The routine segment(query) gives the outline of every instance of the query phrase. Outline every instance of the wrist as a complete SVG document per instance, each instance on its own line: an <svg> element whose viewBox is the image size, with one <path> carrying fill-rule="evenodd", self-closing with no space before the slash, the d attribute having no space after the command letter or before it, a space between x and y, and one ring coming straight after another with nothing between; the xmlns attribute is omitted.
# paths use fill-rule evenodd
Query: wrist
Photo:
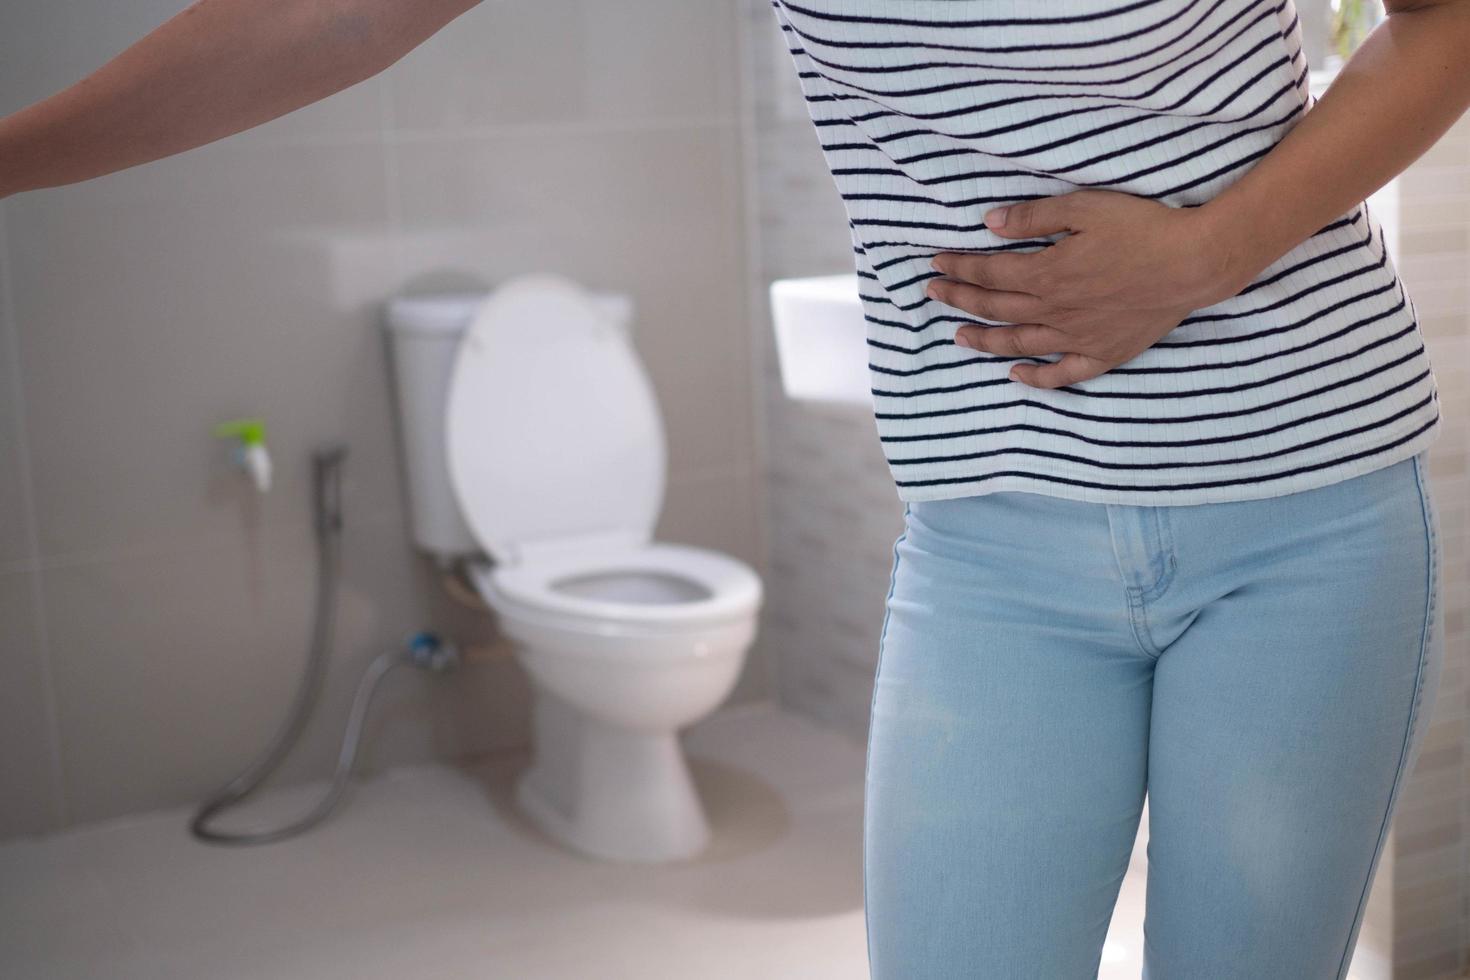
<svg viewBox="0 0 1470 980"><path fill-rule="evenodd" d="M1249 286L1274 257L1266 254L1260 236L1253 233L1254 225L1249 219L1251 212L1223 194L1195 208L1189 208L1195 224L1194 239L1198 244L1198 261L1203 292L1211 305L1233 297Z"/></svg>

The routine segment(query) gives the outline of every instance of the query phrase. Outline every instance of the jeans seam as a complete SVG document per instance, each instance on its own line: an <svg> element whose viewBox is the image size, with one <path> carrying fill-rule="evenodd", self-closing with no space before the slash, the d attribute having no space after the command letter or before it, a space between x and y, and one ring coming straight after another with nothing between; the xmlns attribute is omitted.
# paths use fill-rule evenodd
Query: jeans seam
<svg viewBox="0 0 1470 980"><path fill-rule="evenodd" d="M1343 980L1349 968L1354 945L1353 938L1361 926L1376 868L1382 852L1396 801L1403 784L1410 744L1419 721L1426 661L1433 638L1431 633L1436 599L1435 581L1439 563L1438 544L1429 496L1422 471L1422 453L1414 456L1413 471L1419 495L1427 542L1426 573L1427 580L1425 609L1415 681L1399 757L1378 837L1339 964L1335 980Z"/></svg>
<svg viewBox="0 0 1470 980"><path fill-rule="evenodd" d="M865 749L864 784L864 800L868 797L867 778L871 765L873 713L878 692L878 680L882 665L884 649L891 617L891 601L895 592L900 556L900 546L909 534L908 521L912 504L906 503L903 516L904 528L895 540L892 549L892 559L889 589L884 602L885 612L878 643L878 653L873 675L873 691L870 698L869 729ZM873 963L872 950L871 926L867 916L868 902L868 880L866 856L866 824L864 824L864 868L862 877L865 932L865 941L870 977Z"/></svg>
<svg viewBox="0 0 1470 980"><path fill-rule="evenodd" d="M1171 552L1166 559L1164 569L1159 578L1151 587L1137 592L1141 599L1148 600L1155 599L1165 591L1172 580L1177 567L1175 556Z"/></svg>
<svg viewBox="0 0 1470 980"><path fill-rule="evenodd" d="M1148 593L1130 586L1127 590L1130 616L1130 624L1136 641L1145 654L1155 659L1161 655L1162 651L1154 641L1146 620L1147 614L1145 602Z"/></svg>
<svg viewBox="0 0 1470 980"><path fill-rule="evenodd" d="M1155 527L1157 548L1164 557L1163 568L1154 584L1141 592L1141 598L1147 601L1156 598L1165 591L1173 579L1177 566L1172 531L1168 516L1162 507L1151 507Z"/></svg>

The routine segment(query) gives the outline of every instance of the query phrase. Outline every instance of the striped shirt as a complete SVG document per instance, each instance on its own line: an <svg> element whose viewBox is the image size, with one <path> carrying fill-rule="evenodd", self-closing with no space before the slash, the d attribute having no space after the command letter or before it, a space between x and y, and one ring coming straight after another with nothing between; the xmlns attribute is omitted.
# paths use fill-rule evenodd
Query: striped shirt
<svg viewBox="0 0 1470 980"><path fill-rule="evenodd" d="M1007 378L1013 359L970 351L952 343L958 324L991 324L925 296L931 257L938 251L1036 251L1060 238L1004 239L984 229L983 214L994 206L1092 188L1120 191L1177 206L1197 206L1217 195L1270 150L1314 103L1293 0L773 0L824 154L848 213L864 307L876 425L901 500L914 501L1018 490L1117 504L1189 504L1264 497L1322 486L1400 461L1428 446L1441 429L1437 390L1413 307L1365 201L1273 262L1236 296L1194 312L1148 350L1101 376L1056 389L1037 389Z"/></svg>

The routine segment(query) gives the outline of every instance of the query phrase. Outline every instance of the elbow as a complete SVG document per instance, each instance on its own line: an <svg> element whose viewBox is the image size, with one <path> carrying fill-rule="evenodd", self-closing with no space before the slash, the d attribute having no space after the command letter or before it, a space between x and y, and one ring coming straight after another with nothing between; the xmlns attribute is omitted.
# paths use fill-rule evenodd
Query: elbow
<svg viewBox="0 0 1470 980"><path fill-rule="evenodd" d="M310 24L297 35L306 40L320 59L337 62L343 72L356 76L354 81L369 77L387 67L398 56L393 54L393 31L385 10L390 5L372 0L316 0L304 14Z"/></svg>
<svg viewBox="0 0 1470 980"><path fill-rule="evenodd" d="M389 67L453 19L478 4L481 0L316 0L310 4L311 29L302 35L316 38L319 51L339 52L361 78L369 77Z"/></svg>
<svg viewBox="0 0 1470 980"><path fill-rule="evenodd" d="M391 40L387 14L393 4L377 0L281 0L276 5L281 20L273 30L277 36L288 39L287 50L282 55L300 64L309 65L337 86L354 83L375 74L387 66Z"/></svg>
<svg viewBox="0 0 1470 980"><path fill-rule="evenodd" d="M382 34L378 20L353 3L329 13L319 30L319 35L324 42L331 45L362 48L382 44Z"/></svg>

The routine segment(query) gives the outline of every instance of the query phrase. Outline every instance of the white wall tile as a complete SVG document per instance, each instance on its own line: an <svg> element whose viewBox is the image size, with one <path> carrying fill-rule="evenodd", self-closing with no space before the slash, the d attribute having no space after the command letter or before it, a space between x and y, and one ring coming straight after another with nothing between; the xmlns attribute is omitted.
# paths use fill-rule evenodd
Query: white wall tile
<svg viewBox="0 0 1470 980"><path fill-rule="evenodd" d="M704 126L572 132L554 131L400 143L398 184L404 233L404 278L410 280L434 270L457 268L491 285L517 274L542 271L565 274L594 289L629 293L635 308L633 337L660 399L669 443L669 461L672 472L724 466L750 457L752 443L749 338L744 312L738 176L728 156L729 127Z"/></svg>
<svg viewBox="0 0 1470 980"><path fill-rule="evenodd" d="M23 426L24 407L17 339L13 325L9 267L5 250L6 228L5 204L0 201L0 570L20 568L34 560L29 454L25 442Z"/></svg>
<svg viewBox="0 0 1470 980"><path fill-rule="evenodd" d="M600 126L623 120L733 118L736 108L734 83L737 47L732 41L735 14L732 4L658 0L608 4L592 0L564 0L553 8L532 4L485 3L473 9L387 72L391 127L396 130L450 132L518 124L582 124Z"/></svg>
<svg viewBox="0 0 1470 980"><path fill-rule="evenodd" d="M260 504L264 519L304 521L308 502L306 452L317 441L347 437L363 452L355 476L374 487L370 505L375 511L397 505L386 378L373 304L382 291L343 295L337 247L384 230L384 174L379 163L345 147L268 148L229 141L190 157L175 158L83 185L18 197L9 204L10 255L43 558L184 545L219 534L241 520L243 483L221 465L223 450L211 444L210 427L223 418L263 415L281 467L278 488ZM384 245L369 262L367 282L381 284L391 253Z"/></svg>
<svg viewBox="0 0 1470 980"><path fill-rule="evenodd" d="M58 773L55 764L55 749L43 633L38 613L34 572L0 573L0 838L43 831L58 825L64 814Z"/></svg>

